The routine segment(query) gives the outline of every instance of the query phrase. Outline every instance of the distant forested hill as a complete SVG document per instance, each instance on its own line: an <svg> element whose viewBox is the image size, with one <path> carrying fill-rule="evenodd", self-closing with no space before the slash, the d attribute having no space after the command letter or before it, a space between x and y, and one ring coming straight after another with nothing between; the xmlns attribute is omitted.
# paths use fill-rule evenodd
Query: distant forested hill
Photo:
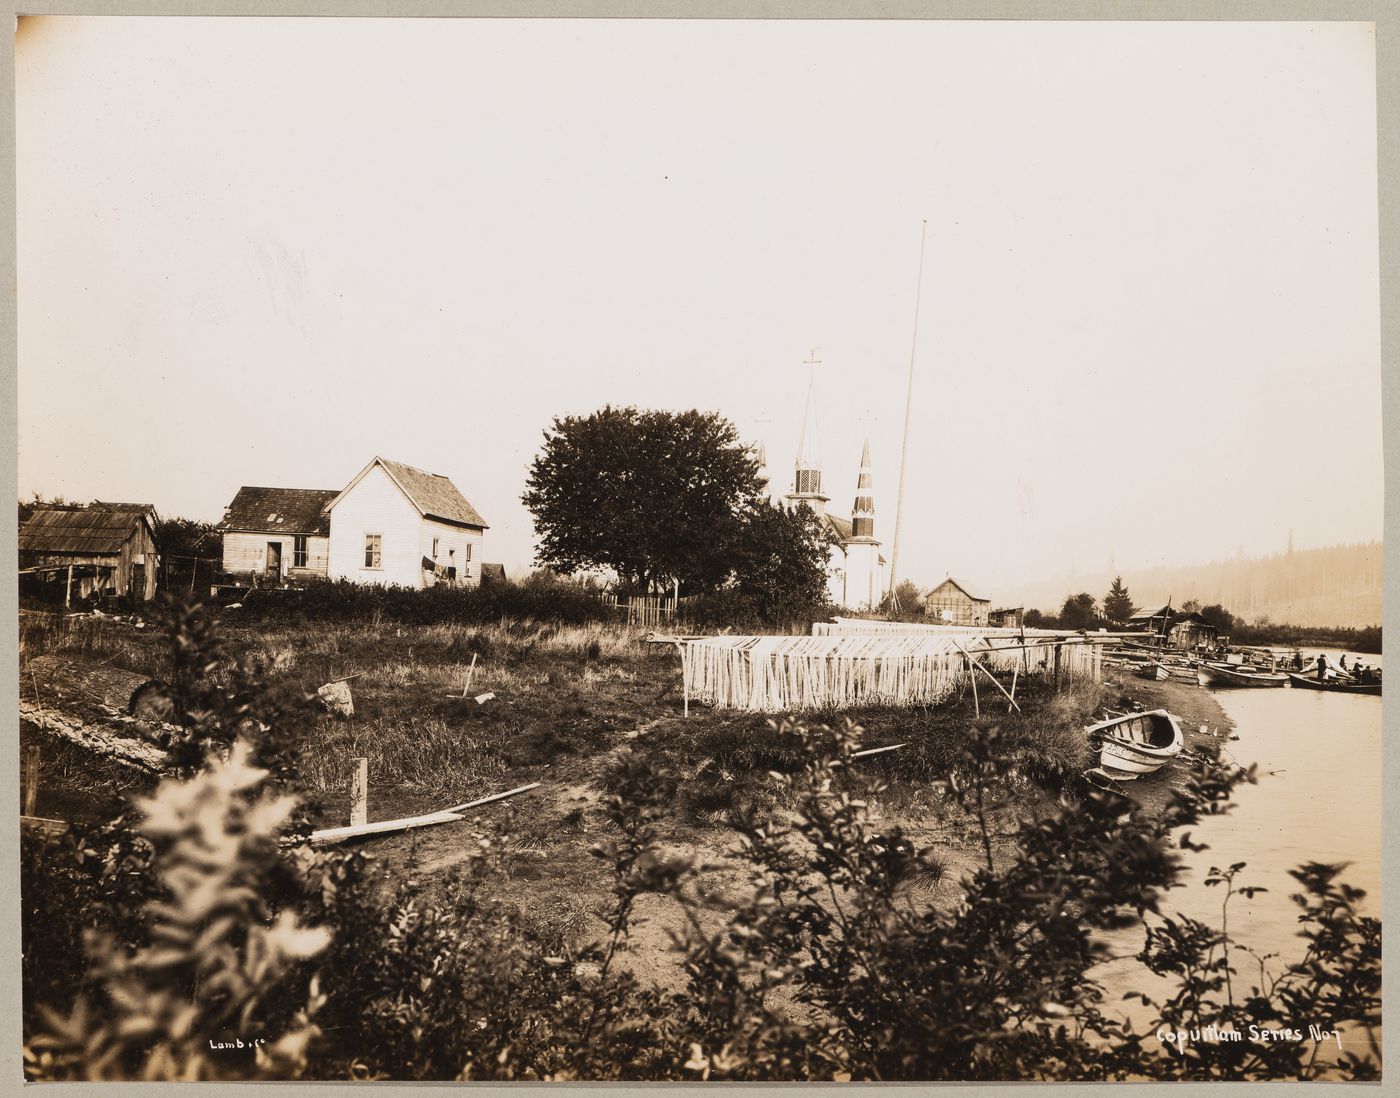
<svg viewBox="0 0 1400 1098"><path fill-rule="evenodd" d="M1177 607L1191 598L1203 605L1220 604L1237 617L1252 622L1263 620L1313 627L1364 627L1382 624L1383 554L1381 541L1293 551L1262 558L1235 558L1205 564L1122 572L1123 579L1137 608L1159 607L1170 598ZM1026 605L1051 612L1057 611L1067 595L1087 590L1101 602L1114 576L1107 572L1078 575L1035 585L1027 592Z"/></svg>

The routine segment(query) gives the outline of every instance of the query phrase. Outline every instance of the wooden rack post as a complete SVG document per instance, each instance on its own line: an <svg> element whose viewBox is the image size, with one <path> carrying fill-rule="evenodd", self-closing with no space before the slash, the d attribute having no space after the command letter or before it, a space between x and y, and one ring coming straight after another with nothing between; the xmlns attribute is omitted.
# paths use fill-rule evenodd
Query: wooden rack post
<svg viewBox="0 0 1400 1098"><path fill-rule="evenodd" d="M35 816L39 779L40 749L38 745L32 745L26 748L23 773L24 783L22 815L31 817Z"/></svg>
<svg viewBox="0 0 1400 1098"><path fill-rule="evenodd" d="M350 825L355 826L367 825L367 758L354 758L355 769L352 777Z"/></svg>

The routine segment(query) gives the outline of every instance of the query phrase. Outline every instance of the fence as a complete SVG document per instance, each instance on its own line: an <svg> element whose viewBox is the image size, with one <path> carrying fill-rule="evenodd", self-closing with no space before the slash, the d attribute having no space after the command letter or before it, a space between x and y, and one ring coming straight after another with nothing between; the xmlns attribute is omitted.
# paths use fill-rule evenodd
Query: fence
<svg viewBox="0 0 1400 1098"><path fill-rule="evenodd" d="M624 599L614 596L606 596L605 600L612 606L625 614L627 625L656 626L671 622L675 617L677 609L676 598L669 596L631 596Z"/></svg>

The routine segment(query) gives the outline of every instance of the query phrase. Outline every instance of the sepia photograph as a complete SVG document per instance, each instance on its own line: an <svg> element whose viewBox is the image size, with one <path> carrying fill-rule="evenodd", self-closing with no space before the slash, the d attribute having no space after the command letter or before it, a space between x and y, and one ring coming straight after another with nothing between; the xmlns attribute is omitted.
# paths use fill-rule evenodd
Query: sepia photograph
<svg viewBox="0 0 1400 1098"><path fill-rule="evenodd" d="M1381 1081L1383 527L1385 523L1377 24L1359 21L447 17L24 15L15 24L16 599L18 673L11 759L19 798L17 1052L27 1082L976 1083Z"/></svg>

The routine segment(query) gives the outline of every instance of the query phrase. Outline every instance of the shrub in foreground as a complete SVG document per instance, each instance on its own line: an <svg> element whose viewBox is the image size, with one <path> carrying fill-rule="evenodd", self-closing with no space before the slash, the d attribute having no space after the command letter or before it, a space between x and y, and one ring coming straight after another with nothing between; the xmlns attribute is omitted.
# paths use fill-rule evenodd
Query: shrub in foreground
<svg viewBox="0 0 1400 1098"><path fill-rule="evenodd" d="M783 811L740 808L730 816L754 885L713 930L701 916L718 902L693 864L660 844L655 823L670 812L679 781L637 753L621 752L605 776L602 809L613 836L593 851L613 869L603 936L573 953L543 941L520 912L494 899L505 836L479 836L477 853L443 899L428 901L410 880L385 897L366 854L315 850L295 840L293 795L274 790L243 741L211 741L201 770L164 781L130 826L151 851L144 878L160 897L144 903L141 932L120 938L106 931L111 912L75 891L100 931L87 939L87 969L72 1009L36 1006L26 1017L26 1062L31 1078L282 1078L1007 1080L1377 1078L1379 1053L1323 1058L1305 1042L1160 1042L1153 1033L1207 1024L1241 1032L1311 1018L1357 1036L1379 1025L1381 924L1357 910L1363 894L1338 882L1338 867L1307 865L1294 872L1305 957L1280 969L1242 953L1225 929L1171 914L1164 902L1181 877L1180 849L1202 850L1183 829L1230 808L1231 790L1254 774L1204 758L1166 809L1149 819L1129 800L1096 789L1019 829L1014 846L993 856L988 814L1018 772L1018 753L995 725L974 728L944 782L943 811L967 813L984 837L985 864L964 881L961 899L943 908L916 902L910 886L939 875L937 856L868 811L881 786L854 762L861 730L853 726L781 729L802 753L773 778ZM641 986L615 966L645 893L669 896L687 920L679 942L687 982L675 992ZM1141 997L1151 1020L1138 1029L1111 1011L1095 968L1107 956L1106 933L1142 929L1141 963L1168 982L1165 997ZM1210 875L1227 898L1251 892L1238 863ZM206 1046L218 1034L245 1043L242 1056ZM195 650L210 639L188 628ZM36 999L56 989L31 982Z"/></svg>

